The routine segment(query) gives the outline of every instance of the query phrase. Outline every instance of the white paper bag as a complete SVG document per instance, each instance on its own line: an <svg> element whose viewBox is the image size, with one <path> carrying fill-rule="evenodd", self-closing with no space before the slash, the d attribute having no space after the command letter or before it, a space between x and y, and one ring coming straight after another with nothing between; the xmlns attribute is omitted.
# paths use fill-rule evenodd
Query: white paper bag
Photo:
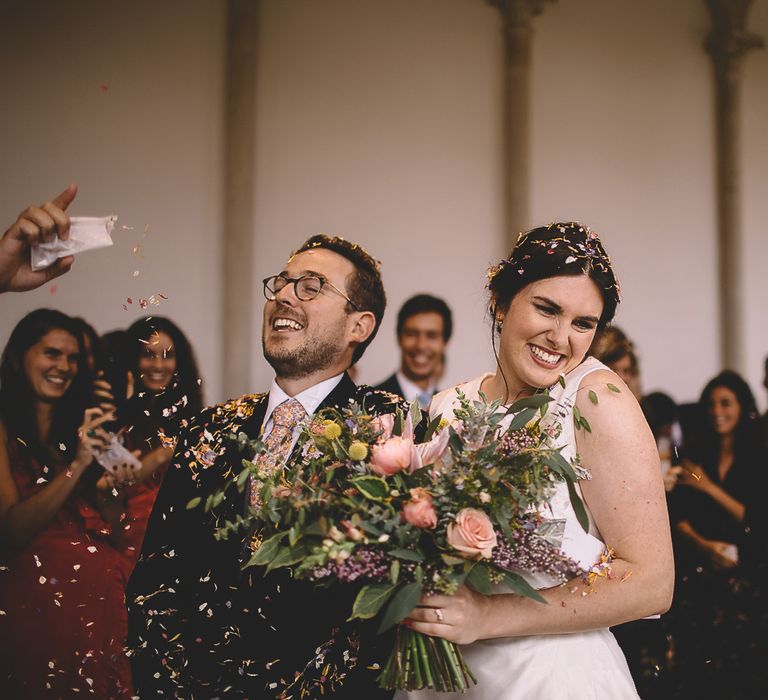
<svg viewBox="0 0 768 700"><path fill-rule="evenodd" d="M61 241L56 234L51 241L39 243L31 248L31 266L33 271L37 271L47 268L60 258L90 250L114 245L110 236L118 217L113 215L106 217L71 217L69 238Z"/></svg>

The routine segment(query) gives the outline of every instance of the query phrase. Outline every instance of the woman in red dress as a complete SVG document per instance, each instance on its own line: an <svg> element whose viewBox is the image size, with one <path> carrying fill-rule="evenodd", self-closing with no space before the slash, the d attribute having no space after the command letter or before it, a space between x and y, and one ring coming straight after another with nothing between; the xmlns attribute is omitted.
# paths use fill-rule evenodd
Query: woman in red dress
<svg viewBox="0 0 768 700"><path fill-rule="evenodd" d="M42 309L28 314L14 329L0 363L0 650L0 687L5 698L72 698L81 694L111 699L131 695L130 666L123 650L127 630L124 597L125 579L111 537L111 523L120 518L106 493L99 492L95 484L103 472L92 458L109 440L101 424L115 417L99 408L88 408L91 380L85 369L81 335L71 318L59 312Z"/></svg>

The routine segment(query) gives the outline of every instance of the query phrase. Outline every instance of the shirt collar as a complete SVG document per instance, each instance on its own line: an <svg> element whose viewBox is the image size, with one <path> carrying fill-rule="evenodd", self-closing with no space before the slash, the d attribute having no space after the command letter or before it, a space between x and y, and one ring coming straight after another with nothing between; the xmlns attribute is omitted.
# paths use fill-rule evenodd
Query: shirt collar
<svg viewBox="0 0 768 700"><path fill-rule="evenodd" d="M297 400L303 407L308 415L313 415L323 401L339 383L345 373L341 373L335 376L320 382L292 397L287 394L280 388L275 379L271 383L267 408L261 426L266 426L271 417L274 410L277 406L292 398Z"/></svg>
<svg viewBox="0 0 768 700"><path fill-rule="evenodd" d="M436 383L432 382L426 389L422 389L411 381L399 370L396 373L397 380L403 392L404 397L407 402L411 403L415 400L417 400L419 396L425 392L427 392L431 395L435 394Z"/></svg>

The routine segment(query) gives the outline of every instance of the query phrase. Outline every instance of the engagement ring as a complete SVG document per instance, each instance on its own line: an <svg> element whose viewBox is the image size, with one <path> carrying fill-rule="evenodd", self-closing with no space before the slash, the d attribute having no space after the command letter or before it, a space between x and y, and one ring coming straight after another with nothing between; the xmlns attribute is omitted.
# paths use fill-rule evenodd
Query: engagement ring
<svg viewBox="0 0 768 700"><path fill-rule="evenodd" d="M438 608L435 608L434 611L438 622L443 622L444 617L443 614L442 610Z"/></svg>

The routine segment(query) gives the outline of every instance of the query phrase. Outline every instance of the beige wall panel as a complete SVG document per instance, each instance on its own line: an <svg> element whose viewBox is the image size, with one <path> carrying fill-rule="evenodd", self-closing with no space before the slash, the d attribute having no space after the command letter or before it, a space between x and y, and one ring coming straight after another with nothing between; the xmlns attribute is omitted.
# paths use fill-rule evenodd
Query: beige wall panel
<svg viewBox="0 0 768 700"><path fill-rule="evenodd" d="M54 196L70 182L76 182L81 190L70 210L77 215L120 215L113 248L81 255L68 275L34 292L0 297L0 343L3 347L14 323L30 310L45 305L87 318L100 332L126 326L137 317L152 312L172 317L190 337L201 365L207 397L219 400L220 211L224 28L224 3L217 0L190 2L183 0L117 2L21 0L0 5L0 94L3 105L0 151L4 156L0 176L0 220L4 229L27 204ZM161 292L169 298L159 306L142 311L137 300Z"/></svg>
<svg viewBox="0 0 768 700"><path fill-rule="evenodd" d="M491 367L488 326L484 322L484 275L487 265L501 254L502 221L501 18L494 8L474 0L393 0L385 2L350 0L268 0L263 4L258 81L256 228L253 292L261 296L260 279L281 269L287 252L316 232L336 233L360 242L382 261L389 305L381 332L360 363L360 380L373 383L382 380L395 369L399 358L394 332L397 309L407 297L422 290L444 296L455 312L456 339L449 351L445 384L468 378ZM253 372L253 386L266 387L272 375L266 363L257 360ZM254 333L260 339L260 320L255 318Z"/></svg>
<svg viewBox="0 0 768 700"><path fill-rule="evenodd" d="M637 343L642 366L644 390L664 390L680 401L695 399L706 380L719 370L715 219L713 88L710 59L701 46L708 30L708 18L702 1L558 0L535 23L532 137L533 191L532 216L536 223L565 218L580 219L600 232L619 272L624 297L616 321Z"/></svg>

